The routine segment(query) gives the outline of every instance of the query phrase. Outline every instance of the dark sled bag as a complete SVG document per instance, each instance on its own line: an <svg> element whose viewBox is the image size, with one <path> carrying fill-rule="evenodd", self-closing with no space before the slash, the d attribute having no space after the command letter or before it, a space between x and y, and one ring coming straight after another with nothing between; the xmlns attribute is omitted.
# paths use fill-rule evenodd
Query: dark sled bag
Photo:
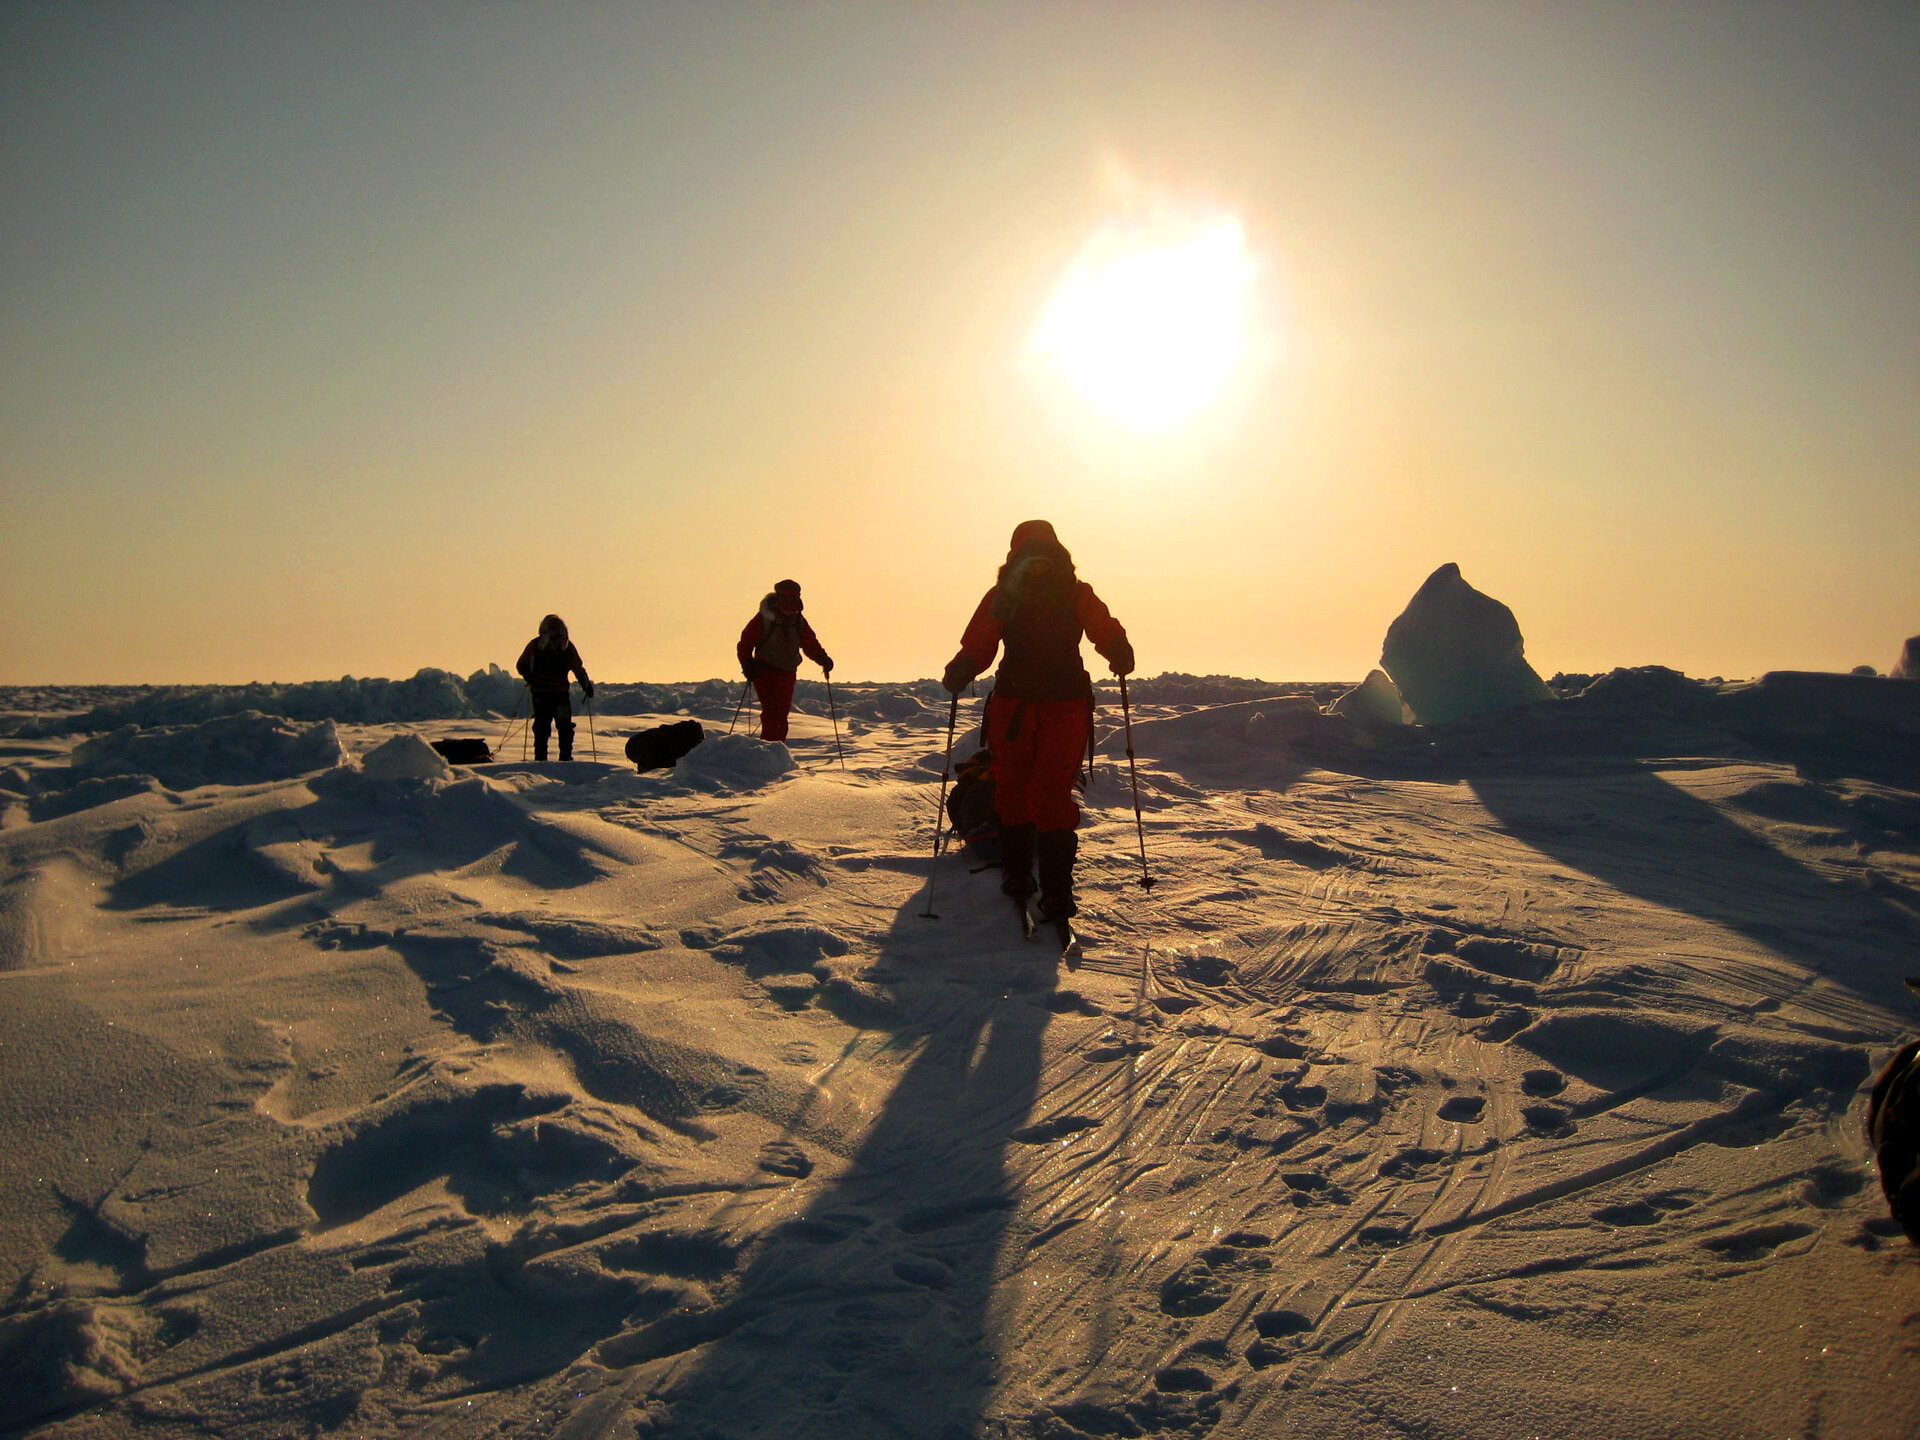
<svg viewBox="0 0 1920 1440"><path fill-rule="evenodd" d="M704 732L698 720L686 720L655 727L637 732L628 738L625 748L626 757L635 764L638 771L670 767L704 740Z"/></svg>
<svg viewBox="0 0 1920 1440"><path fill-rule="evenodd" d="M487 740L478 738L450 738L431 741L431 748L440 754L449 764L462 765L491 764L493 758Z"/></svg>
<svg viewBox="0 0 1920 1440"><path fill-rule="evenodd" d="M957 770L954 786L948 798L948 817L954 834L964 842L977 842L999 835L999 823L996 808L996 783L993 776L991 751L983 748L963 763Z"/></svg>

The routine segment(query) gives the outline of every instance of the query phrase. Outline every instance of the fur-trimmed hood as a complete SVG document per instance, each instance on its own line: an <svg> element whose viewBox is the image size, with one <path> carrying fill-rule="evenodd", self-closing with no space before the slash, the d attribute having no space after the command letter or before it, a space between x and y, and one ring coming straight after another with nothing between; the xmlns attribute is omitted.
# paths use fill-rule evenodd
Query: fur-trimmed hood
<svg viewBox="0 0 1920 1440"><path fill-rule="evenodd" d="M760 616L764 626L770 627L780 622L798 620L804 613L804 600L796 599L795 608L790 614L780 608L777 592L770 591L764 596L760 606Z"/></svg>
<svg viewBox="0 0 1920 1440"><path fill-rule="evenodd" d="M1078 578L1071 559L1064 549L1056 545L1030 548L1009 559L1001 568L995 590L992 610L996 619L1006 623L1028 599L1053 598L1071 605Z"/></svg>

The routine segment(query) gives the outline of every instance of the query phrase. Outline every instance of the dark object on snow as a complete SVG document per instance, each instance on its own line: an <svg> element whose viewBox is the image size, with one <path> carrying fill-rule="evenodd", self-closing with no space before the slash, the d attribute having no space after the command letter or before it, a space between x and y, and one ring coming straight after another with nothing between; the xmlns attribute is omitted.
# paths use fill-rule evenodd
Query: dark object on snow
<svg viewBox="0 0 1920 1440"><path fill-rule="evenodd" d="M946 809L952 832L964 842L977 842L999 835L999 822L995 806L996 787L992 769L991 749L983 748L958 767L953 788L948 797Z"/></svg>
<svg viewBox="0 0 1920 1440"><path fill-rule="evenodd" d="M1522 634L1510 608L1473 588L1462 576L1457 564L1447 563L1430 575L1386 634L1381 663L1419 724L1434 726L1477 714L1548 700L1552 694L1524 657Z"/></svg>
<svg viewBox="0 0 1920 1440"><path fill-rule="evenodd" d="M1889 678L1913 680L1920 680L1920 636L1913 636L1905 641L1899 661L1889 673Z"/></svg>
<svg viewBox="0 0 1920 1440"><path fill-rule="evenodd" d="M494 757L486 740L481 738L447 738L430 742L431 748L450 764L459 765L474 765L491 763Z"/></svg>
<svg viewBox="0 0 1920 1440"><path fill-rule="evenodd" d="M704 730L697 720L686 720L650 728L633 734L626 742L625 753L639 771L669 767L704 741Z"/></svg>
<svg viewBox="0 0 1920 1440"><path fill-rule="evenodd" d="M1905 1045L1881 1072L1871 1093L1866 1129L1892 1215L1913 1242L1920 1245L1920 1040ZM1920 979L1908 978L1907 985L1920 993Z"/></svg>

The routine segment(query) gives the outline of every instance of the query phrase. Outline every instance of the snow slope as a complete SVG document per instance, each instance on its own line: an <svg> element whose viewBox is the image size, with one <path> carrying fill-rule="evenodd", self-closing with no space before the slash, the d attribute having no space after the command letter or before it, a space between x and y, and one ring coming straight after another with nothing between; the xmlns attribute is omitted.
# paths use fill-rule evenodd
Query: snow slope
<svg viewBox="0 0 1920 1440"><path fill-rule="evenodd" d="M1513 716L1401 748L1315 747L1307 701L1139 708L1135 733L1152 889L1143 891L1124 761L1107 741L1081 836L1089 955L1072 970L1020 939L988 873L948 853L924 919L946 712L866 698L842 723L843 771L824 718L796 716L792 758L755 740L710 740L672 773L503 763L439 779L374 779L353 766L171 790L159 775L66 774L64 740L12 743L0 764L0 965L0 1431L38 1436L1337 1436L1902 1436L1920 1432L1920 1261L1888 1222L1859 1133L1865 1083L1916 1018L1899 979L1920 966L1920 794L1907 751L1795 754L1616 710L1604 746ZM363 756L403 727L340 727L347 750ZM601 718L600 755L657 717Z"/></svg>

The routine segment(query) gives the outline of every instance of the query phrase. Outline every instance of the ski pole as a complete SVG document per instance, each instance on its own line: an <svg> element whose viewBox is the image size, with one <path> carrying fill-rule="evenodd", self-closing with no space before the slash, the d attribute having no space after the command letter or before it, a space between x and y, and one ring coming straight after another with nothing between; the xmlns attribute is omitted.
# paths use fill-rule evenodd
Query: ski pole
<svg viewBox="0 0 1920 1440"><path fill-rule="evenodd" d="M597 736L595 730L591 695L585 696L589 721L590 741L590 752L595 763L598 763L597 754Z"/></svg>
<svg viewBox="0 0 1920 1440"><path fill-rule="evenodd" d="M837 723L837 708L835 704L831 683L830 672L826 676L826 684L832 721L839 767L844 771L844 756L841 746Z"/></svg>
<svg viewBox="0 0 1920 1440"><path fill-rule="evenodd" d="M938 809L936 815L936 830L932 863L929 874L927 906L920 918L939 919L933 908L934 887L945 817L945 798L951 771L951 754L954 743L957 724L958 694L951 696L947 743L943 761L943 770Z"/></svg>
<svg viewBox="0 0 1920 1440"><path fill-rule="evenodd" d="M521 699L524 692L517 692L515 705L500 739L498 748L500 753L504 754L505 749L512 734L517 727Z"/></svg>
<svg viewBox="0 0 1920 1440"><path fill-rule="evenodd" d="M730 724L728 734L732 734L739 718L741 711L745 704L748 691L751 687L751 679L748 679L743 685L742 691Z"/></svg>
<svg viewBox="0 0 1920 1440"><path fill-rule="evenodd" d="M1125 733L1125 753L1128 760L1132 791L1133 804L1142 870L1141 886L1149 891L1155 882L1149 870L1144 844L1144 828L1141 810L1134 748L1131 733L1129 696L1126 677L1122 674L1119 678L1120 695L1123 709L1123 722Z"/></svg>

